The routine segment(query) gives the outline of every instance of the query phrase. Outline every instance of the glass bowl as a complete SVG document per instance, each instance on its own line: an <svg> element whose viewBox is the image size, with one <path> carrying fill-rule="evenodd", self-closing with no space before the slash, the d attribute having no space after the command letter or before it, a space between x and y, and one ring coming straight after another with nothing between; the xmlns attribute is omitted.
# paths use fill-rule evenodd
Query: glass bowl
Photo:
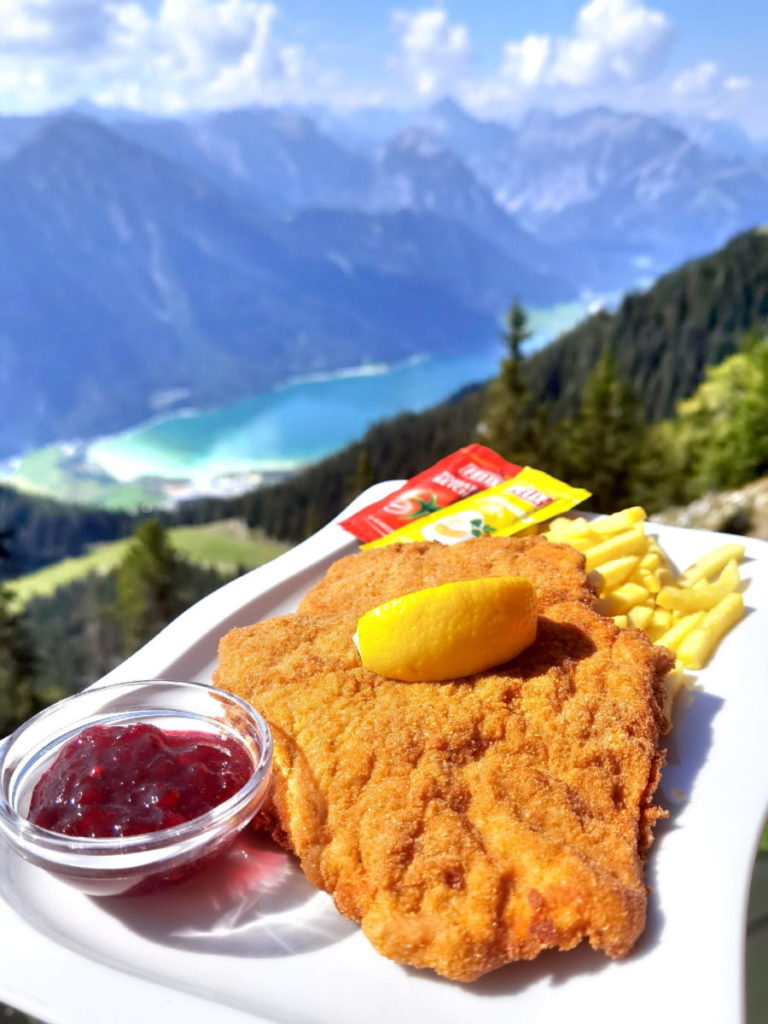
<svg viewBox="0 0 768 1024"><path fill-rule="evenodd" d="M152 680L93 687L53 705L30 719L0 745L0 832L16 854L84 892L97 896L144 893L187 877L224 851L258 811L269 791L272 766L272 742L267 724L253 708L230 693L203 684ZM239 743L249 755L254 771L240 789L222 803L187 822L140 835L85 838L62 835L31 823L27 816L34 786L65 745L87 726L126 726L140 723L153 725L165 731L188 731L217 735Z"/></svg>

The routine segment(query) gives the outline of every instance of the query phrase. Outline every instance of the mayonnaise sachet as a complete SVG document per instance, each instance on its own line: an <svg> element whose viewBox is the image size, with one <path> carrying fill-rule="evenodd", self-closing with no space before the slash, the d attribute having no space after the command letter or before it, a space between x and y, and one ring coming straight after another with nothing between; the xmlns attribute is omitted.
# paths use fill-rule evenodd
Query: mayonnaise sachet
<svg viewBox="0 0 768 1024"><path fill-rule="evenodd" d="M591 492L570 485L540 470L527 466L517 474L501 483L456 502L448 507L418 518L408 524L364 545L364 549L380 547L399 542L432 541L450 544L484 536L505 537L520 532L565 512L589 497Z"/></svg>
<svg viewBox="0 0 768 1024"><path fill-rule="evenodd" d="M508 462L493 450L478 444L471 444L463 447L412 478L388 496L358 511L340 522L341 526L364 542L374 541L411 522L447 507L468 496L498 484L518 474L523 467Z"/></svg>

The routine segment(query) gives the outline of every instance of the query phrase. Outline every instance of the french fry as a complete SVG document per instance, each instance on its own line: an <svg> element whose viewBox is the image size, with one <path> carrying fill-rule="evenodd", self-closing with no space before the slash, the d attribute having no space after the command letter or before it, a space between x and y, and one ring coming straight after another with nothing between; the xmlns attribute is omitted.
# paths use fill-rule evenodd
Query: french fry
<svg viewBox="0 0 768 1024"><path fill-rule="evenodd" d="M580 534L570 535L562 537L557 534L549 538L555 542L565 543L579 551L585 553L594 547L594 541L590 535L586 534Z"/></svg>
<svg viewBox="0 0 768 1024"><path fill-rule="evenodd" d="M654 537L647 537L647 549L650 554L655 554L659 559L659 568L657 572L658 577L662 585L674 583L675 577L671 564L665 553Z"/></svg>
<svg viewBox="0 0 768 1024"><path fill-rule="evenodd" d="M628 613L631 608L642 604L650 596L648 591L637 583L627 582L602 598L599 604L599 608L603 614L611 616Z"/></svg>
<svg viewBox="0 0 768 1024"><path fill-rule="evenodd" d="M586 570L594 582L599 597L597 608L619 626L643 629L651 640L674 651L679 659L668 684L668 703L672 701L684 678L681 671L703 667L720 639L743 615L744 602L741 595L738 563L744 555L744 544L725 543L699 559L677 576L656 538L645 533L645 511L638 505L593 521L560 517L549 524L545 532L553 542L569 544L584 554Z"/></svg>
<svg viewBox="0 0 768 1024"><path fill-rule="evenodd" d="M639 565L640 561L639 556L626 556L626 557L613 560L602 564L596 574L600 578L601 592L607 593L615 589L627 580Z"/></svg>
<svg viewBox="0 0 768 1024"><path fill-rule="evenodd" d="M651 616L647 626L646 631L651 639L654 643L658 642L658 638L671 626L671 612L657 607L651 608Z"/></svg>
<svg viewBox="0 0 768 1024"><path fill-rule="evenodd" d="M661 567L661 560L657 552L649 551L647 554L643 555L640 561L640 566L644 569L655 572Z"/></svg>
<svg viewBox="0 0 768 1024"><path fill-rule="evenodd" d="M662 585L657 575L651 571L639 568L637 572L632 575L631 579L647 589L652 594L657 594L660 592Z"/></svg>
<svg viewBox="0 0 768 1024"><path fill-rule="evenodd" d="M645 552L646 540L642 526L634 526L586 550L586 568L588 572L606 562L630 555L640 555Z"/></svg>
<svg viewBox="0 0 768 1024"><path fill-rule="evenodd" d="M653 610L650 606L644 605L638 605L629 610L626 616L629 625L634 628L643 629L647 628L653 615Z"/></svg>
<svg viewBox="0 0 768 1024"><path fill-rule="evenodd" d="M686 679L683 671L684 667L678 659L672 669L667 675L665 679L665 689L664 712L667 718L671 719L672 715L672 709L676 698L681 689L685 688L686 684Z"/></svg>
<svg viewBox="0 0 768 1024"><path fill-rule="evenodd" d="M659 644L677 652L681 643L688 634L701 623L706 613L702 610L693 612L680 618L663 633L658 639Z"/></svg>
<svg viewBox="0 0 768 1024"><path fill-rule="evenodd" d="M694 611L711 609L727 595L738 588L740 581L737 564L732 560L725 565L717 581L710 584L701 582L697 585L692 587L667 586L662 588L657 596L657 602L660 607L689 613Z"/></svg>
<svg viewBox="0 0 768 1024"><path fill-rule="evenodd" d="M635 525L644 522L647 516L645 510L639 506L627 508L615 513L593 521L589 524L591 532L599 536L621 533Z"/></svg>
<svg viewBox="0 0 768 1024"><path fill-rule="evenodd" d="M574 536L580 533L588 532L590 528L590 521L583 517L574 518L572 519L565 516L560 516L548 522L546 532Z"/></svg>
<svg viewBox="0 0 768 1024"><path fill-rule="evenodd" d="M727 594L714 608L706 613L700 624L691 631L682 641L677 652L683 664L687 667L695 670L704 667L716 646L725 634L730 629L743 617L744 611L743 597L739 592Z"/></svg>
<svg viewBox="0 0 768 1024"><path fill-rule="evenodd" d="M688 567L679 577L677 583L681 586L690 586L702 580L707 580L716 574L720 573L730 561L740 562L745 552L744 546L736 543L726 543L708 553Z"/></svg>

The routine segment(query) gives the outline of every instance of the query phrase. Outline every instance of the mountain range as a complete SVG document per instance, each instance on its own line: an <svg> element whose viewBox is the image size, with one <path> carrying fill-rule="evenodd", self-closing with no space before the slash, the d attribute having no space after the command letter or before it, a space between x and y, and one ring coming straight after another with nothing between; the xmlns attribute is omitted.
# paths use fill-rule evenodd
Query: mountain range
<svg viewBox="0 0 768 1024"><path fill-rule="evenodd" d="M393 363L418 353L453 354L494 339L498 317L514 298L537 307L578 299L615 298L768 217L768 155L727 134L600 108L566 116L535 110L517 125L479 120L447 98L424 112L360 111L344 116L321 110L249 108L178 119L141 117L88 109L32 117L0 118L0 408L0 457L55 440L116 431L149 417L162 404L215 405L264 390L297 375L377 361Z"/></svg>

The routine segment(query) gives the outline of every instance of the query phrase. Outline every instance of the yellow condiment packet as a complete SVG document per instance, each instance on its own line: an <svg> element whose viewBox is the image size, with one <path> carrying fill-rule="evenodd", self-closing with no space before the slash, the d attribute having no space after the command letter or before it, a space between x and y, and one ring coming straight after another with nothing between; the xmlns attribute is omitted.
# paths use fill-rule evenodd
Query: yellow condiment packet
<svg viewBox="0 0 768 1024"><path fill-rule="evenodd" d="M431 514L420 518L382 537L363 545L363 549L380 547L395 543L427 540L450 544L485 535L502 537L509 536L567 511L591 495L587 490L573 487L539 470L526 466L516 476Z"/></svg>

